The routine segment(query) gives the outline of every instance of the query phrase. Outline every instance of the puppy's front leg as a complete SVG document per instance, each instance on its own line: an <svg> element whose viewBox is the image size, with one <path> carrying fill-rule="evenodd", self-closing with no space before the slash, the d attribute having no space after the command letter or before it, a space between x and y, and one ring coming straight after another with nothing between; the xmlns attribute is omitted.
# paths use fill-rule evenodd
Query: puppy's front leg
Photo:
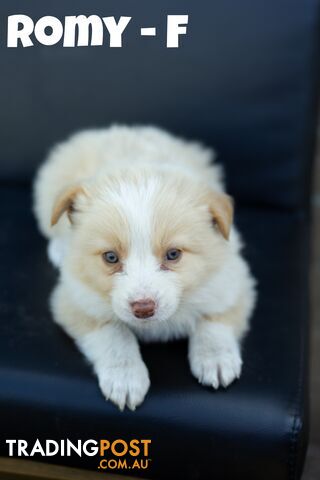
<svg viewBox="0 0 320 480"><path fill-rule="evenodd" d="M189 360L192 373L203 385L210 386L217 388L221 385L225 387L232 383L235 379L240 377L242 364L240 348L240 339L247 327L247 310L240 301L239 304L222 314L214 314L199 320L194 331L191 335L189 341Z"/></svg>
<svg viewBox="0 0 320 480"><path fill-rule="evenodd" d="M80 349L92 364L98 379L100 387L106 399L110 400L123 410L126 405L132 410L142 403L150 385L149 374L140 354L139 347L137 340L133 333L124 325L120 323L110 322L97 329L77 338L76 341Z"/></svg>
<svg viewBox="0 0 320 480"><path fill-rule="evenodd" d="M51 299L51 309L55 320L75 341L79 348L90 362L98 378L100 387L105 397L113 402L122 410L126 405L133 410L142 402L149 388L150 384L148 371L142 359L136 337L125 324L111 320L107 323L103 323L87 314L72 301L70 293L63 283L59 283L53 292Z"/></svg>

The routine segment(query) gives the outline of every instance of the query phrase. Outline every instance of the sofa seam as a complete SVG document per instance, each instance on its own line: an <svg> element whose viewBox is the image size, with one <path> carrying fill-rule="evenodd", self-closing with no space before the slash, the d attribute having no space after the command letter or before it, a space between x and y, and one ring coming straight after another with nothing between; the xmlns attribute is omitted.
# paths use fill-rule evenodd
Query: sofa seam
<svg viewBox="0 0 320 480"><path fill-rule="evenodd" d="M298 386L293 404L293 418L290 432L289 449L288 476L289 480L297 480L297 455L299 443L298 435L301 428L299 425L300 414L302 403L302 397L303 375L305 364L306 342L306 337L305 328L309 328L309 320L307 326L301 321L300 334L300 344L299 369ZM307 258L308 266L310 259L310 251L309 247L310 239L310 223L308 226L308 233L307 246L308 244ZM308 281L307 316L309 319L309 306L310 302L309 293L309 283ZM308 276L309 274L309 267L308 269Z"/></svg>

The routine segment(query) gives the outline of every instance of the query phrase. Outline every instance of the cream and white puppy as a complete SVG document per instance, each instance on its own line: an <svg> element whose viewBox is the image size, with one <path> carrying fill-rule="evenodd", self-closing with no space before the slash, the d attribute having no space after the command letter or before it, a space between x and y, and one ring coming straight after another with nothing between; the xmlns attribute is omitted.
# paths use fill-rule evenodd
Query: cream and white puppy
<svg viewBox="0 0 320 480"><path fill-rule="evenodd" d="M248 328L248 323L255 301L255 283L241 254L241 240L232 222L233 208L231 199L224 191L220 166L213 164L213 152L197 143L185 141L156 128L115 126L105 129L81 132L55 147L37 174L34 189L34 209L41 232L49 239L48 254L51 262L60 269L60 277L51 299L53 317L75 341L82 352L92 364L104 396L123 409L126 405L132 409L141 404L150 386L149 374L140 353L138 341L164 341L184 337L189 337L189 360L192 373L202 384L216 388L228 386L241 372L240 340Z"/></svg>

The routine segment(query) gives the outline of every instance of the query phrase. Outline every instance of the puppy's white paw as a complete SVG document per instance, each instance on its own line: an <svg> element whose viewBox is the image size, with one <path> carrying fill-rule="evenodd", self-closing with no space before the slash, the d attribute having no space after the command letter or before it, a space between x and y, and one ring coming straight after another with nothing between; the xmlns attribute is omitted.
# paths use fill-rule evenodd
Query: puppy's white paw
<svg viewBox="0 0 320 480"><path fill-rule="evenodd" d="M220 386L226 387L234 381L235 379L240 377L242 362L239 353L235 351L229 351L217 353L213 351L211 353L207 352L202 354L199 352L195 355L190 356L190 364L192 373L202 385L211 386L216 389Z"/></svg>
<svg viewBox="0 0 320 480"><path fill-rule="evenodd" d="M122 410L127 406L132 410L142 403L150 386L150 381L148 371L143 361L140 360L134 361L130 364L110 367L106 367L102 374L99 375L99 385L106 399L110 400Z"/></svg>
<svg viewBox="0 0 320 480"><path fill-rule="evenodd" d="M240 377L241 372L242 362L238 343L231 332L227 328L222 325L210 327L209 331L203 332L199 335L190 340L189 360L192 373L198 380L202 384L206 386L210 386L216 389L220 386L226 387L232 383L235 379ZM205 333L204 337L202 333Z"/></svg>

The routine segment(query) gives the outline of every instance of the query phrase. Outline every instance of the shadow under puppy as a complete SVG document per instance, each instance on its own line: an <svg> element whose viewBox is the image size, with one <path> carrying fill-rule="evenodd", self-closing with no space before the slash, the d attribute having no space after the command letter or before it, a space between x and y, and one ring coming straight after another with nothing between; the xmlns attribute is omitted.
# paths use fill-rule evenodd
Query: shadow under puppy
<svg viewBox="0 0 320 480"><path fill-rule="evenodd" d="M233 207L231 199L224 191L220 167L212 163L214 153L197 143L185 141L156 128L115 126L105 129L81 132L55 147L37 174L34 187L34 209L41 232L49 239L48 254L51 261L60 271L60 278L50 300L53 317L75 341L79 348L92 364L104 396L123 409L126 405L134 410L143 400L150 386L149 374L140 353L138 341L163 341L184 337L189 337L189 360L192 373L202 384L216 388L229 385L241 372L240 340L248 328L248 323L255 301L255 282L241 254L241 241L233 223Z"/></svg>

